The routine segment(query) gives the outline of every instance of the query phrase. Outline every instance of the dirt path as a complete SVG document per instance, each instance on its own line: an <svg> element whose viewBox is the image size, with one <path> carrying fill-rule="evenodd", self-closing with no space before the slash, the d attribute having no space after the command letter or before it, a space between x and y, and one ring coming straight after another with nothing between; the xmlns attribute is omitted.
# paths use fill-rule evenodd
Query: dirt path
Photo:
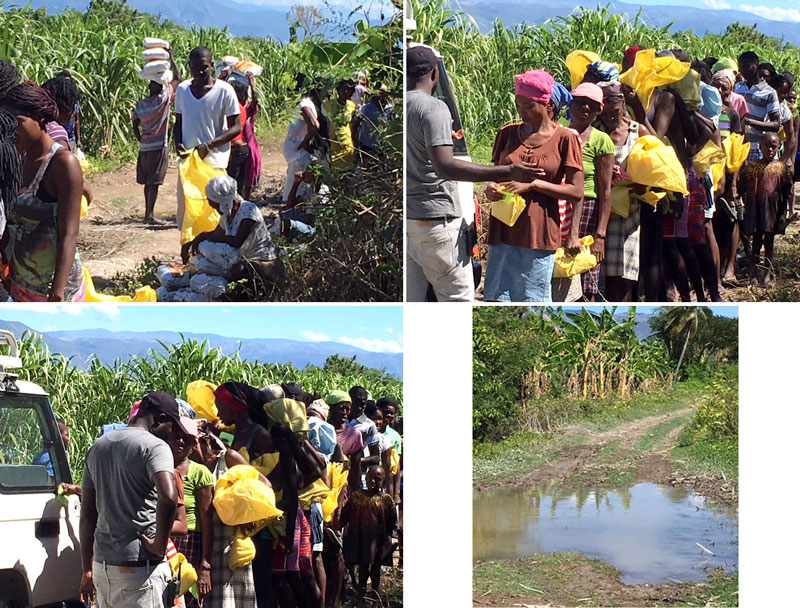
<svg viewBox="0 0 800 608"><path fill-rule="evenodd" d="M177 162L172 159L164 183L160 189L155 211L156 215L170 222L165 228L152 229L141 221L144 211L143 187L136 183L136 167L135 163L110 172L90 175L88 180L93 190L94 199L87 217L81 220L78 248L83 261L95 278L110 279L118 273L127 273L136 270L143 260L154 257L163 262L180 261L179 233L175 221L177 180ZM275 204L282 189L286 166L281 152L282 138L276 138L261 144L262 160L261 184L250 198L259 203Z"/></svg>
<svg viewBox="0 0 800 608"><path fill-rule="evenodd" d="M737 502L736 484L711 476L690 476L681 473L681 464L670 456L679 433L692 416L691 398L671 411L624 423L605 431L592 433L586 426L578 425L566 429L554 442L553 451L546 456L542 464L528 473L502 483L502 487L526 487L549 482L572 488L585 487L628 487L637 483L649 482L690 487L735 511ZM575 553L568 554L537 555L528 558L475 563L475 606L596 606L730 605L717 603L711 590L714 584L735 585L718 572L710 582L654 585L626 585L621 582L619 571L610 564ZM517 592L498 592L497 588L509 588L502 581L518 581ZM495 483L488 486L475 485L477 491L499 485ZM532 588L536 593L527 593Z"/></svg>

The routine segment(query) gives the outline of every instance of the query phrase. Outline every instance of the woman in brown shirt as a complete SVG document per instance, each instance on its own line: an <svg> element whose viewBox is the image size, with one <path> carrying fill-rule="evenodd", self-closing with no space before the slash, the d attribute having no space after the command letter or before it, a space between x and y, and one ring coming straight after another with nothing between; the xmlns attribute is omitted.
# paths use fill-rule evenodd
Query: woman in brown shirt
<svg viewBox="0 0 800 608"><path fill-rule="evenodd" d="M546 302L551 300L551 281L556 249L561 246L558 198L577 203L583 196L583 165L580 144L574 133L549 119L547 107L554 84L553 76L542 70L534 70L516 76L516 106L522 122L505 125L496 136L492 161L497 165L525 162L538 166L541 175L529 183L509 182L503 184L505 191L519 194L526 202L524 210L513 226L508 226L491 216L489 227L489 253L483 294L487 301L513 301ZM491 202L503 198L499 183L490 182L485 193Z"/></svg>

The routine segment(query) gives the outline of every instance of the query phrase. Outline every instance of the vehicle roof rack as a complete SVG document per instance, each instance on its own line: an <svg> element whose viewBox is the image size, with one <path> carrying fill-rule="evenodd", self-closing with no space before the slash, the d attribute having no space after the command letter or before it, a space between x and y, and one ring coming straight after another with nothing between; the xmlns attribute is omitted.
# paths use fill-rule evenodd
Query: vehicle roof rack
<svg viewBox="0 0 800 608"><path fill-rule="evenodd" d="M0 355L0 390L4 389L8 392L18 392L19 390L16 384L18 378L18 374L7 371L9 369L22 368L23 366L19 353L18 345L16 339L13 334L9 330L0 329L0 345L4 342L9 346L9 355Z"/></svg>

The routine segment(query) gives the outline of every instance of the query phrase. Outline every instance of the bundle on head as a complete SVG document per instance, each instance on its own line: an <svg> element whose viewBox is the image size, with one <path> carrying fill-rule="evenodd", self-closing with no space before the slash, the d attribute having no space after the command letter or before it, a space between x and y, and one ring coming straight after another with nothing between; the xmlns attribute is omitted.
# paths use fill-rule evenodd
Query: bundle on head
<svg viewBox="0 0 800 608"><path fill-rule="evenodd" d="M18 123L16 117L0 107L0 199L7 204L16 196L19 188L21 176L21 166L19 154L16 147L16 131Z"/></svg>
<svg viewBox="0 0 800 608"><path fill-rule="evenodd" d="M9 88L2 102L4 106L12 106L20 113L42 123L46 123L56 120L59 114L57 105L52 96L46 91L33 82L27 81Z"/></svg>

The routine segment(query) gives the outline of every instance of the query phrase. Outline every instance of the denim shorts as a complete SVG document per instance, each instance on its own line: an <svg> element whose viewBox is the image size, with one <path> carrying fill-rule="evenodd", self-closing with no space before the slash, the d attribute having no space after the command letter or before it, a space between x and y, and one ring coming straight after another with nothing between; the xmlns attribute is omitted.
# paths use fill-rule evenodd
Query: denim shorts
<svg viewBox="0 0 800 608"><path fill-rule="evenodd" d="M489 254L484 283L484 299L488 301L515 302L552 302L551 284L555 257L555 252L548 250L535 250L499 243L489 246Z"/></svg>

